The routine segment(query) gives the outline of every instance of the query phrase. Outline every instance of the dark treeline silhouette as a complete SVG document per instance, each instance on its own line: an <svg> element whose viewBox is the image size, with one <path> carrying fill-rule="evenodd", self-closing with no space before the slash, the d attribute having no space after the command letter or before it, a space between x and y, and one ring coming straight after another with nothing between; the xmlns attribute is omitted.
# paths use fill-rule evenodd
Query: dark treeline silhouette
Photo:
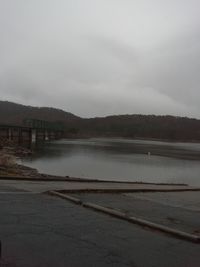
<svg viewBox="0 0 200 267"><path fill-rule="evenodd" d="M118 116L111 116L103 118L97 118L85 120L81 123L80 132L100 136L118 136L132 138L144 138L174 140L191 141L196 140L200 140L200 120L181 117L167 116L143 115L120 115Z"/></svg>
<svg viewBox="0 0 200 267"><path fill-rule="evenodd" d="M192 119L185 117L178 117L166 115L167 116L143 115L120 115L104 117L85 119L59 109L51 108L41 108L21 105L5 101L0 101L0 124L15 124L19 125L23 124L23 120L27 118L37 119L49 121L60 122L64 123L66 137L121 137L134 138L157 139L177 141L200 141L200 120L196 119Z"/></svg>

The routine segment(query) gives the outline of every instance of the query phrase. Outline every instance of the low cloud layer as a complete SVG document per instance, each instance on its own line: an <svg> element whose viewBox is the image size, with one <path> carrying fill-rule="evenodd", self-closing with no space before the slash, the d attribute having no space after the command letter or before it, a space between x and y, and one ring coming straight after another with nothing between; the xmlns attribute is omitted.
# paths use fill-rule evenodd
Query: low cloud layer
<svg viewBox="0 0 200 267"><path fill-rule="evenodd" d="M176 0L172 1L158 0L83 0L20 0L14 1L0 0L0 95L1 99L38 106L49 106L58 107L84 117L102 116L113 114L141 113L146 114L168 114L200 118L200 92L199 88L200 80L200 19L199 14L200 4L199 0Z"/></svg>

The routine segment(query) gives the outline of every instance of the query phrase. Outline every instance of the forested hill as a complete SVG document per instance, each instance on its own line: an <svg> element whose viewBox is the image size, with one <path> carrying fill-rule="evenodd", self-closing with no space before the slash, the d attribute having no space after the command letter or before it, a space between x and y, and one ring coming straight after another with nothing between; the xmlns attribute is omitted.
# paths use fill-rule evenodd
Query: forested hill
<svg viewBox="0 0 200 267"><path fill-rule="evenodd" d="M200 120L183 117L167 116L143 115L120 115L118 116L111 116L103 118L97 118L85 120L82 122L84 126L80 127L80 132L83 128L85 133L88 128L88 134L100 136L118 136L132 138L159 139L179 141L200 141Z"/></svg>
<svg viewBox="0 0 200 267"><path fill-rule="evenodd" d="M29 118L49 121L62 122L65 127L65 133L66 137L120 137L135 138L158 139L181 141L200 141L200 120L183 117L167 116L143 115L120 115L96 118L85 119L59 109L43 107L40 108L36 107L26 106L5 101L0 101L0 124L23 124L23 119Z"/></svg>
<svg viewBox="0 0 200 267"><path fill-rule="evenodd" d="M23 124L23 120L27 118L50 121L55 121L68 122L72 120L79 118L71 113L58 109L46 107L37 107L27 106L10 102L6 101L0 101L0 123L3 124L14 124L19 125Z"/></svg>

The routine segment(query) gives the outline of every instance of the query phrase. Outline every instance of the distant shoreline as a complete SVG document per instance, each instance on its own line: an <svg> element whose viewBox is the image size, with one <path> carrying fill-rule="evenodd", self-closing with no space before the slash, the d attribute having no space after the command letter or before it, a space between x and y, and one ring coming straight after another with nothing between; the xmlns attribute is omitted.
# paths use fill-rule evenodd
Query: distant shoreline
<svg viewBox="0 0 200 267"><path fill-rule="evenodd" d="M176 139L178 140L171 139L167 139L149 138L138 137L132 138L133 137L116 136L97 135L90 135L92 136L86 135L77 135L73 136L67 136L61 139L70 139L68 140L75 139L90 139L95 138L99 139L103 138L114 139L134 140L148 141L163 142L168 143L166 142L175 143L183 143L200 144L200 140L189 140L191 141L184 139Z"/></svg>

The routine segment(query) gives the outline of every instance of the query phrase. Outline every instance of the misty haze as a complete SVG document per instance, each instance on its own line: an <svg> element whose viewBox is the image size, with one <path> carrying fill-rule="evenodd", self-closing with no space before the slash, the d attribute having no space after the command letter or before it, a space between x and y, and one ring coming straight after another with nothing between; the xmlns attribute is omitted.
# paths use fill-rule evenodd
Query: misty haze
<svg viewBox="0 0 200 267"><path fill-rule="evenodd" d="M200 117L199 73L200 67L198 58L200 53L199 30L200 21L199 16L200 3L196 0L184 1L144 0L124 1L86 0L64 1L45 0L27 1L21 0L13 1L0 0L0 31L1 35L0 54L1 61L0 68L0 93L2 99L29 105L58 107L83 117L105 116L105 115L134 113L151 114L165 114L194 117Z"/></svg>

